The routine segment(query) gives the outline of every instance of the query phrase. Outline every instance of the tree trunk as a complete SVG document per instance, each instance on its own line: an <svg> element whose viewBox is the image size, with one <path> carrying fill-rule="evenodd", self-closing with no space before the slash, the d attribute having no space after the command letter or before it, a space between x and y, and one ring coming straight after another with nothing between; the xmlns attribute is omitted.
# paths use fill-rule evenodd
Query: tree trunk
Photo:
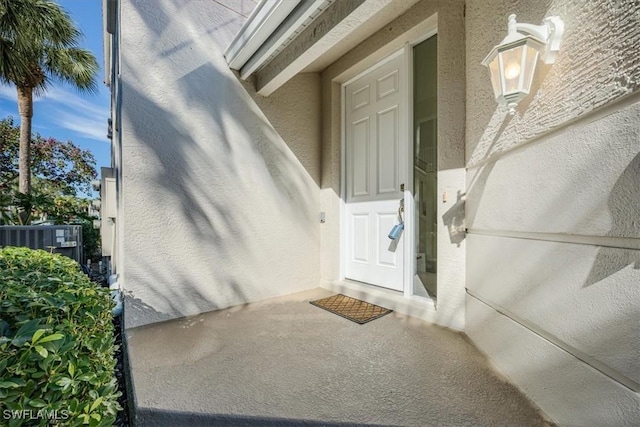
<svg viewBox="0 0 640 427"><path fill-rule="evenodd" d="M17 87L17 95L19 114L21 119L20 130L19 165L19 192L26 194L30 194L31 190L31 160L30 156L31 148L31 134L33 111L33 99L31 87Z"/></svg>

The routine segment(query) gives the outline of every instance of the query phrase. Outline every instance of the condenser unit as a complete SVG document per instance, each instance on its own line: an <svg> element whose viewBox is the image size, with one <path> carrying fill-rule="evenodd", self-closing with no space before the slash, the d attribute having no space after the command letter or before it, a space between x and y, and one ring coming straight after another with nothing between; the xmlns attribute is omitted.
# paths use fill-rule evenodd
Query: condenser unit
<svg viewBox="0 0 640 427"><path fill-rule="evenodd" d="M78 225L44 225L40 226L0 226L0 247L8 246L27 247L34 249L40 249L48 251L52 253L58 253L73 259L80 263L83 261L82 256L83 256L82 247L83 242L82 235L82 226Z"/></svg>

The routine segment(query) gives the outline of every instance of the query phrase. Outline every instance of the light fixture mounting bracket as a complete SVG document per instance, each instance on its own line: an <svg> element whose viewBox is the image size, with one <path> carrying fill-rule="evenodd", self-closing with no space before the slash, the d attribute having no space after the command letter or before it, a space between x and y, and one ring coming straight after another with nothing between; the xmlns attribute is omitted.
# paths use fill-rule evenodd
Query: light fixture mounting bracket
<svg viewBox="0 0 640 427"><path fill-rule="evenodd" d="M545 48L541 55L542 61L546 64L550 64L554 63L558 52L560 48L561 41L564 33L564 21L558 16L552 16L544 19L542 25L535 25L516 22L516 14L509 15L508 26L508 30L509 34L514 34L518 32L523 34L527 34L537 39L541 42L545 44Z"/></svg>

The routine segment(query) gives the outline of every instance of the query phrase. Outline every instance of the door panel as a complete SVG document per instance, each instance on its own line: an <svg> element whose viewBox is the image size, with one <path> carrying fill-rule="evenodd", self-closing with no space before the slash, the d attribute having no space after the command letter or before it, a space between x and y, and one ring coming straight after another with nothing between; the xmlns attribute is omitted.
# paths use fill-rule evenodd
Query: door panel
<svg viewBox="0 0 640 427"><path fill-rule="evenodd" d="M370 93L370 89L368 84L352 93L352 103L354 111L369 104Z"/></svg>
<svg viewBox="0 0 640 427"><path fill-rule="evenodd" d="M365 117L351 125L352 154L351 159L351 173L353 186L352 191L353 196L369 196L370 173L369 162L370 152L369 154L370 127L369 118Z"/></svg>
<svg viewBox="0 0 640 427"><path fill-rule="evenodd" d="M376 68L345 87L346 191L345 274L346 278L401 291L404 277L403 238L393 241L388 238L389 231L399 222L398 208L403 195L400 186L406 179L406 164L401 161L400 152L406 153L407 138L402 128L406 120L406 98L403 92L402 78L406 75L404 68L404 57L400 55Z"/></svg>
<svg viewBox="0 0 640 427"><path fill-rule="evenodd" d="M398 71L397 69L382 77L378 78L377 83L377 99L379 100L384 97L400 91L399 84Z"/></svg>
<svg viewBox="0 0 640 427"><path fill-rule="evenodd" d="M388 233L397 222L397 211L398 201L394 200L391 204L387 201L380 201L353 203L347 205L347 245L346 278L400 291L403 290L403 246L401 241L393 241L388 238Z"/></svg>
<svg viewBox="0 0 640 427"><path fill-rule="evenodd" d="M352 238L354 243L353 258L353 262L369 263L369 213L354 213L352 216Z"/></svg>
<svg viewBox="0 0 640 427"><path fill-rule="evenodd" d="M383 234L378 234L377 239L377 263L381 266L385 266L395 268L402 267L398 265L398 252L389 250L391 242L387 235ZM391 230L397 222L397 212L391 213L378 213L377 216L378 226L376 230Z"/></svg>
<svg viewBox="0 0 640 427"><path fill-rule="evenodd" d="M377 133L378 137L377 146L377 158L378 156L377 173L378 178L377 187L377 194L392 194L398 192L399 188L398 182L399 178L398 161L398 108L395 106L377 114Z"/></svg>

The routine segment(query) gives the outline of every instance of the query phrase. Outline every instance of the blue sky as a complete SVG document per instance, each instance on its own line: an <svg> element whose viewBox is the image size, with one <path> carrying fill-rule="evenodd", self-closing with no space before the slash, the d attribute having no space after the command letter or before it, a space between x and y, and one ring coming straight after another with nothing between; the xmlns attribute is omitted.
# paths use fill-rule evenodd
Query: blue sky
<svg viewBox="0 0 640 427"><path fill-rule="evenodd" d="M77 27L85 34L80 45L92 51L98 60L101 69L97 77L99 84L99 94L80 94L71 86L55 83L51 85L45 95L34 99L33 131L45 137L53 137L60 140L71 140L79 146L92 152L96 160L98 171L100 166L110 166L110 142L107 138L107 120L109 116L110 97L109 90L104 84L102 33L101 0L56 0L71 16ZM19 116L16 102L15 87L0 83L0 117L14 116L15 123L19 123Z"/></svg>

